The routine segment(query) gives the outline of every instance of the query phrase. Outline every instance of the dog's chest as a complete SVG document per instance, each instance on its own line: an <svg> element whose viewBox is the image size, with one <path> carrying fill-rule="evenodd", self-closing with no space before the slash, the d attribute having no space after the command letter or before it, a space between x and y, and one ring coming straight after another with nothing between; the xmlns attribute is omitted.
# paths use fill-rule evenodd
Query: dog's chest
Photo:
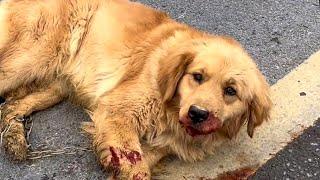
<svg viewBox="0 0 320 180"><path fill-rule="evenodd" d="M108 56L104 56L105 59L102 62L96 59L91 61L85 61L77 63L71 66L67 73L68 79L74 90L78 100L89 101L93 102L99 100L97 99L110 91L116 87L122 78L126 70L125 63L116 62L109 57Z"/></svg>

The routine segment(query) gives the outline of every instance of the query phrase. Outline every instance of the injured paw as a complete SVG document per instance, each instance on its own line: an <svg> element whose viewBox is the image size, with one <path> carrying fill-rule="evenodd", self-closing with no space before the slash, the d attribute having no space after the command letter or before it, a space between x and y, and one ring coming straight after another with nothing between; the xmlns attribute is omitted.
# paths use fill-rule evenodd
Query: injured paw
<svg viewBox="0 0 320 180"><path fill-rule="evenodd" d="M116 179L124 179L141 180L150 179L149 177L150 175L149 168L143 161L141 155L142 154L137 151L136 151L125 149L116 148L111 146L110 148L109 146L109 152L110 154L102 160L102 164L106 167L113 172L113 178Z"/></svg>
<svg viewBox="0 0 320 180"><path fill-rule="evenodd" d="M149 174L140 172L138 173L133 175L133 180L143 180L147 178L149 176L147 175Z"/></svg>

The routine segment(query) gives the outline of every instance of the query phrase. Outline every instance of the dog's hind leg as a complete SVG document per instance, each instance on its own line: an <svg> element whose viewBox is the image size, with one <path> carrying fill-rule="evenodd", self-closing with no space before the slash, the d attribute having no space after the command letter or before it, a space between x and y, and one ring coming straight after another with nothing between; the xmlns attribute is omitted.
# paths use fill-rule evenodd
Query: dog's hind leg
<svg viewBox="0 0 320 180"><path fill-rule="evenodd" d="M27 155L27 142L25 136L25 131L24 126L22 121L24 117L29 116L33 112L45 109L54 105L61 101L65 96L64 88L59 82L55 82L46 87L36 89L31 93L20 99L12 98L12 101L5 104L3 108L1 109L2 113L2 119L0 123L1 137L1 142L3 143L4 147L9 154L15 160L21 161L26 159Z"/></svg>
<svg viewBox="0 0 320 180"><path fill-rule="evenodd" d="M40 80L44 79L44 74L48 74L48 75L52 72L42 67L46 67L44 63L33 59L33 57L27 52L23 52L23 50L11 48L9 46L8 51L11 52L12 50L12 54L5 52L4 53L5 49L1 49L0 54L0 96L2 96L6 93L11 91L15 91L16 88L23 86L29 85L36 80Z"/></svg>
<svg viewBox="0 0 320 180"><path fill-rule="evenodd" d="M58 58L63 56L61 52L60 44L54 42L58 41L58 37L52 37L51 31L54 34L53 30L44 27L49 26L49 20L44 15L46 12L40 8L40 3L19 1L1 1L0 4L0 79L0 96L2 96L6 93L12 91L22 86L28 85L36 81L42 81L50 79L52 74L55 73L55 67L53 67ZM57 24L54 29L59 29Z"/></svg>

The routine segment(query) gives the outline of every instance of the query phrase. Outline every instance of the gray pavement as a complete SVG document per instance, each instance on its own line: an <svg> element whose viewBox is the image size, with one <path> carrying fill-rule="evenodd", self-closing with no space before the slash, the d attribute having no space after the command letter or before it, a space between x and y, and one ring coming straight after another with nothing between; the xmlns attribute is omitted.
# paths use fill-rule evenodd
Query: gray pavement
<svg viewBox="0 0 320 180"><path fill-rule="evenodd" d="M234 37L241 42L257 62L260 68L268 78L269 82L274 83L285 75L293 68L309 57L312 53L320 47L320 33L319 29L320 25L320 9L318 0L303 0L299 1L285 0L236 0L232 1L228 0L177 0L173 1L161 0L141 0L145 3L167 12L178 21L187 23L199 28L216 34L229 35Z"/></svg>
<svg viewBox="0 0 320 180"><path fill-rule="evenodd" d="M291 143L283 150L278 153L274 158L270 160L261 168L250 178L251 180L278 179L305 179L320 180L320 117L315 125L316 126L311 127L304 132L301 136Z"/></svg>
<svg viewBox="0 0 320 180"><path fill-rule="evenodd" d="M89 118L82 110L67 103L62 103L50 109L36 113L31 117L34 123L30 140L32 151L37 151L52 150L59 153L63 150L67 153L76 153L68 155L64 153L53 157L42 158L38 160L30 160L24 163L19 164L11 162L1 152L0 159L0 180L44 180L53 179L66 180L72 179L76 180L91 179L107 179L98 163L95 156L92 152L85 150L79 150L79 148L87 149L90 145L90 139L81 131L80 126L82 121L89 120ZM51 154L49 153L45 153L44 155Z"/></svg>
<svg viewBox="0 0 320 180"><path fill-rule="evenodd" d="M297 66L314 52L320 49L320 8L317 0L305 0L301 1L283 0L237 0L233 1L225 0L178 0L174 1L158 0L143 0L142 2L166 11L175 19L213 33L231 35L240 41L254 58L270 83L272 84L283 77L292 69ZM17 164L11 162L0 152L0 179L29 179L75 179L105 179L105 176L93 153L87 150L82 150L78 147L86 148L90 146L90 140L80 132L80 122L89 120L88 116L80 109L67 103L62 103L52 108L32 115L34 126L31 137L32 150L57 150L70 147L64 150L70 155L63 154ZM293 158L289 148L283 152L289 152L278 156L269 162L255 175L254 179L284 179L289 176L293 179L300 179L291 171L278 168L278 165L295 164L302 167L303 160ZM290 150L301 152L309 147L310 143L319 143L319 134L315 134L313 138L306 138L297 142ZM317 163L304 163L303 168L312 170L314 166L319 166L319 159L315 159L318 153L311 153L310 157ZM314 132L320 132L320 126L314 126ZM299 177L308 177L307 173L317 173L305 171L305 175Z"/></svg>

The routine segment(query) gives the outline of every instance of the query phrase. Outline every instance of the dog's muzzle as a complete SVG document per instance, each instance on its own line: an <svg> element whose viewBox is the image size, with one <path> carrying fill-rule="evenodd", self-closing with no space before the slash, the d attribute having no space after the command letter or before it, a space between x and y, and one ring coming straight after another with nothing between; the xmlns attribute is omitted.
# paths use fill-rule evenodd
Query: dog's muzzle
<svg viewBox="0 0 320 180"><path fill-rule="evenodd" d="M193 106L190 106L188 113L189 118L191 119L194 124L200 123L207 120L209 116L209 111L205 109L195 105L191 105Z"/></svg>
<svg viewBox="0 0 320 180"><path fill-rule="evenodd" d="M221 123L220 119L216 117L206 109L202 107L195 105L191 105L188 111L188 114L180 119L179 122L186 128L186 132L193 137L196 136L201 135L205 135L210 134L221 128Z"/></svg>

